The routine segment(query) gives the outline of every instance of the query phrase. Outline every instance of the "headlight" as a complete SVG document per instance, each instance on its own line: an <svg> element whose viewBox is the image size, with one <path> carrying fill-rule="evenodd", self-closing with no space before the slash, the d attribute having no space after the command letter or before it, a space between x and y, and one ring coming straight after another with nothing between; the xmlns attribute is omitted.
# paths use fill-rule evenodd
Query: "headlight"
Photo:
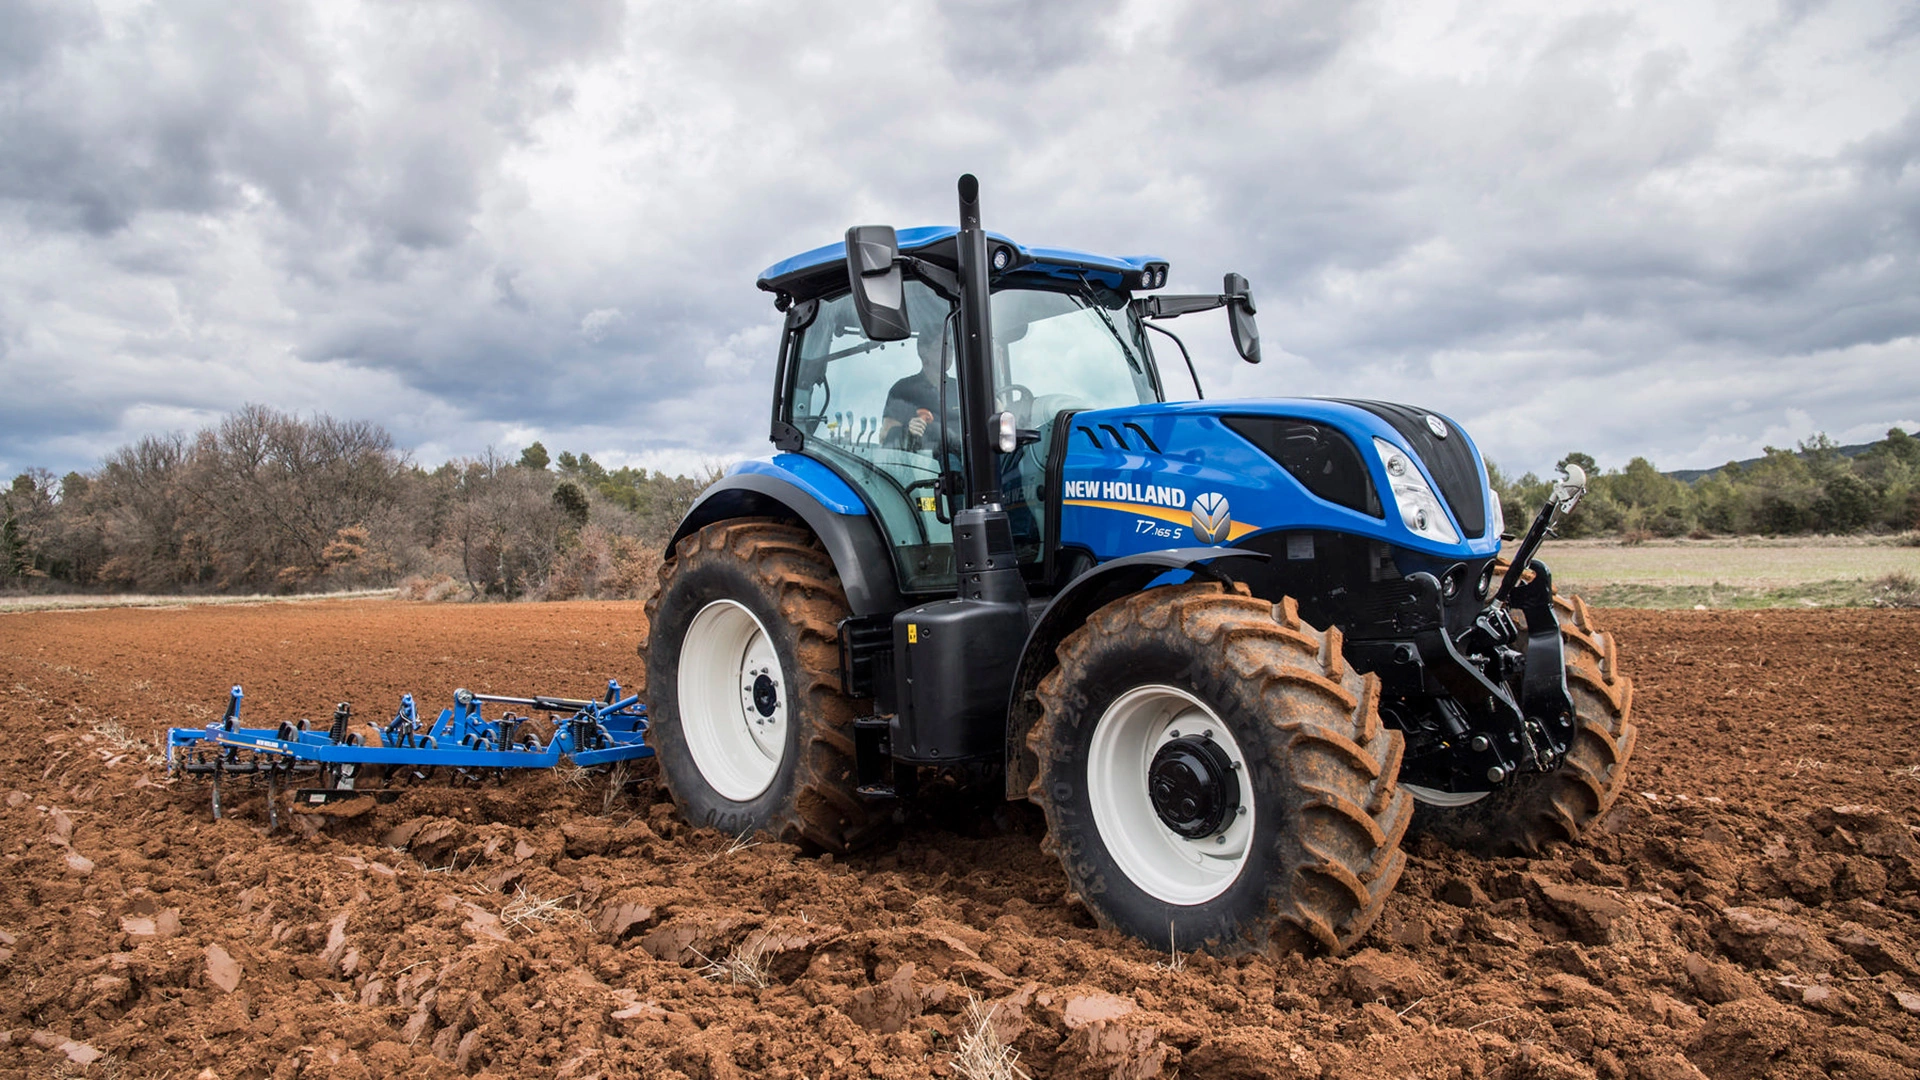
<svg viewBox="0 0 1920 1080"><path fill-rule="evenodd" d="M1491 507L1491 517L1490 524L1492 536L1497 539L1506 534L1506 526L1503 507L1499 493L1489 484L1487 494Z"/></svg>
<svg viewBox="0 0 1920 1080"><path fill-rule="evenodd" d="M1406 452L1377 436L1373 442L1388 475L1391 496L1402 521L1410 531L1425 538L1448 544L1458 543L1458 537L1441 502Z"/></svg>

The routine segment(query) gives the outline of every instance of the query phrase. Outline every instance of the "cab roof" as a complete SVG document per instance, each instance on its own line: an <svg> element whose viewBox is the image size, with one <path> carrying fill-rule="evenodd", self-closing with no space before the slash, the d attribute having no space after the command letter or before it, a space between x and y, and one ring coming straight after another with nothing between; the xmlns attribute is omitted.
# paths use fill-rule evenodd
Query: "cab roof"
<svg viewBox="0 0 1920 1080"><path fill-rule="evenodd" d="M1000 234L988 232L989 247L1006 247L1013 253L1009 269L993 276L996 283L1023 279L1077 281L1082 277L1116 291L1155 287L1165 280L1166 260L1153 256L1108 256L1060 248L1025 247ZM756 282L759 289L797 300L816 299L847 289L846 246L843 240L789 257L766 268ZM957 269L957 226L925 226L896 230L900 254L911 255L949 269ZM1142 278L1151 265L1156 276L1150 281Z"/></svg>

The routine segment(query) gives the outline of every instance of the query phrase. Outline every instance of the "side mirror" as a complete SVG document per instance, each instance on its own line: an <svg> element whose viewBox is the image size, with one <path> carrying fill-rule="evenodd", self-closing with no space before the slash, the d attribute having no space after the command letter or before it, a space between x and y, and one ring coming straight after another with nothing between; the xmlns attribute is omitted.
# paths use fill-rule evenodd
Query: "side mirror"
<svg viewBox="0 0 1920 1080"><path fill-rule="evenodd" d="M895 230L890 226L855 226L846 233L847 264L854 304L863 332L873 341L899 341L910 337L910 327L904 299L903 272L897 264L898 248Z"/></svg>
<svg viewBox="0 0 1920 1080"><path fill-rule="evenodd" d="M1228 299L1228 313L1231 335L1237 351L1249 363L1258 364L1261 358L1258 332L1254 317L1256 310L1247 280L1239 274L1230 272L1224 275L1223 292Z"/></svg>

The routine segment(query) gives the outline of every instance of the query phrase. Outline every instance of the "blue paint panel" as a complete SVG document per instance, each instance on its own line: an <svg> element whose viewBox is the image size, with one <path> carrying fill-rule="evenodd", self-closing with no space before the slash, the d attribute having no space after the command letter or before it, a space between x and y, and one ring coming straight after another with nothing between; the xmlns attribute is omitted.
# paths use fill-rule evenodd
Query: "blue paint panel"
<svg viewBox="0 0 1920 1080"><path fill-rule="evenodd" d="M1124 288L1121 275L1142 270L1149 262L1163 263L1167 260L1151 256L1129 256L1115 257L1059 248L1027 248L998 233L988 232L990 239L1013 247L1034 262L1022 266L1013 276L1029 273L1077 281L1077 271L1085 271L1090 278L1098 278L1111 287ZM763 287L790 275L802 273L846 260L844 239L797 255L769 266L758 278ZM905 254L951 239L960 231L954 226L924 226L897 230L896 235L899 250Z"/></svg>
<svg viewBox="0 0 1920 1080"><path fill-rule="evenodd" d="M832 263L846 261L845 242L842 240L795 255L774 264L762 272L759 279L763 283L771 282L788 275L814 269ZM925 226L895 230L899 251L908 253L957 235L959 228L952 226ZM989 232L990 237L1011 244L1011 240Z"/></svg>
<svg viewBox="0 0 1920 1080"><path fill-rule="evenodd" d="M1376 436L1403 450L1426 473L1426 465L1388 424L1363 408L1317 399L1253 399L1153 404L1077 413L1070 422L1096 431L1103 448L1096 450L1085 433L1071 432L1061 477L1065 484L1060 533L1062 544L1085 546L1101 561L1150 550L1206 542L1195 533L1191 512L1195 499L1210 492L1225 497L1233 522L1259 531L1327 530L1363 536L1440 557L1469 558L1497 552L1499 541L1495 535L1448 545L1414 535L1393 513L1386 472L1371 443ZM1224 425L1222 415L1270 415L1308 420L1336 428L1353 440L1387 509L1381 519L1319 499L1258 448ZM1091 499L1151 505L1145 512L1073 504L1076 497L1088 497L1075 484L1089 482L1134 484L1110 499L1097 488ZM1161 453L1145 450L1126 424L1144 429ZM1118 449L1102 425L1125 434L1131 450ZM1461 427L1443 416L1458 438L1468 438ZM1469 439L1475 460L1484 476L1484 462ZM1226 544L1249 534L1242 531L1220 541ZM1455 533L1465 536L1456 519Z"/></svg>
<svg viewBox="0 0 1920 1080"><path fill-rule="evenodd" d="M737 463L728 469L728 475L751 474L771 476L793 484L821 505L835 513L846 515L866 515L870 510L855 490L828 467L800 454L783 453L764 458L750 459Z"/></svg>

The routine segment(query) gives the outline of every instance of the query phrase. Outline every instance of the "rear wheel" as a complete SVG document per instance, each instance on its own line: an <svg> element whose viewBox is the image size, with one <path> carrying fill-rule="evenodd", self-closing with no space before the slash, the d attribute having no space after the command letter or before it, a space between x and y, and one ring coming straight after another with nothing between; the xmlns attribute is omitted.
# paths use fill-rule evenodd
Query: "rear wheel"
<svg viewBox="0 0 1920 1080"><path fill-rule="evenodd" d="M1228 954L1262 950L1345 949L1371 926L1405 865L1399 844L1413 808L1396 784L1403 737L1382 725L1377 714L1378 682L1344 664L1338 631L1322 634L1300 620L1292 600L1275 605L1207 583L1151 589L1105 606L1059 646L1059 666L1040 683L1043 715L1028 737L1040 769L1028 795L1046 813L1050 847L1061 859L1071 887L1100 923L1156 944Z"/></svg>
<svg viewBox="0 0 1920 1080"><path fill-rule="evenodd" d="M854 849L885 827L884 813L855 794L852 724L858 710L839 685L838 626L850 612L830 559L810 531L770 520L717 522L682 540L661 569L659 589L648 605L648 741L654 747L668 789L688 821L736 835L763 830L780 840L803 840L833 852Z"/></svg>
<svg viewBox="0 0 1920 1080"><path fill-rule="evenodd" d="M1491 855L1537 854L1552 842L1578 843L1614 804L1626 784L1627 766L1637 740L1637 730L1630 720L1633 692L1632 680L1620 673L1614 637L1599 630L1586 604L1577 597L1554 596L1554 606L1561 629L1568 690L1574 706L1574 739L1560 767L1550 773L1520 773L1502 788L1468 804L1451 806L1422 803L1417 810L1415 830L1455 847Z"/></svg>

